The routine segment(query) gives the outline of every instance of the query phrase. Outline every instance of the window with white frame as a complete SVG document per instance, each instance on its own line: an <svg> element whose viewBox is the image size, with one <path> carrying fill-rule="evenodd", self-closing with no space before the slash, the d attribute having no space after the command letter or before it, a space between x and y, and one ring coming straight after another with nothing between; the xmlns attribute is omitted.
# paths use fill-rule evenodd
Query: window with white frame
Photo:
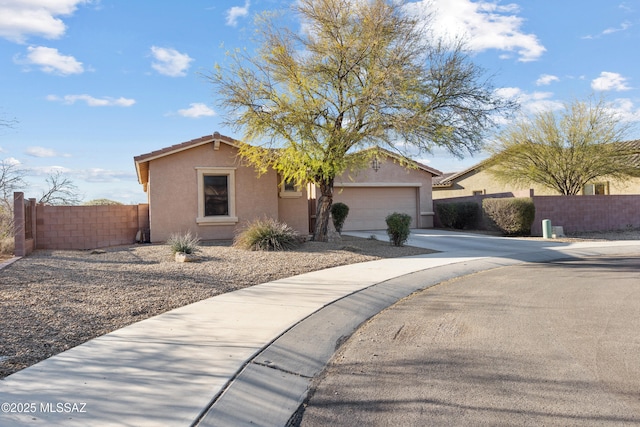
<svg viewBox="0 0 640 427"><path fill-rule="evenodd" d="M235 210L235 168L205 167L196 167L198 184L198 212L197 223L203 225L209 224L214 225L230 225L238 222Z"/></svg>
<svg viewBox="0 0 640 427"><path fill-rule="evenodd" d="M290 180L286 180L281 185L281 190L279 194L281 198L298 198L302 197L302 193L299 188L297 188L294 182Z"/></svg>

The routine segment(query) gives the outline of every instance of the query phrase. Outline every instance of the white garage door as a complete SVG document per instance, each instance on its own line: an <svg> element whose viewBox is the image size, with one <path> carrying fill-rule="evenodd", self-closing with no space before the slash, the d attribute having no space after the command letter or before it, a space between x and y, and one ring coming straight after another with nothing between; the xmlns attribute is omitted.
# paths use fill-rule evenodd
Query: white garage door
<svg viewBox="0 0 640 427"><path fill-rule="evenodd" d="M337 187L334 191L334 202L343 202L350 208L348 216L343 227L343 231L368 230L379 230L387 228L385 220L386 216L394 212L406 213L412 217L411 228L416 227L417 203L417 187Z"/></svg>

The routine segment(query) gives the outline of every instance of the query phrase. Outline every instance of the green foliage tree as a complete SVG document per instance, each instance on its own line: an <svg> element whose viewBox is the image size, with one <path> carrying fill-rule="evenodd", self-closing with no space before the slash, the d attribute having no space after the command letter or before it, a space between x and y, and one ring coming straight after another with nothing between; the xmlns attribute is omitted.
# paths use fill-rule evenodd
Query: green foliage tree
<svg viewBox="0 0 640 427"><path fill-rule="evenodd" d="M493 155L487 163L488 171L501 181L522 187L535 183L554 190L563 195L575 195L580 193L584 185L598 178L622 179L631 176L640 176L640 169L637 163L637 156L640 152L633 144L623 143L624 136L630 128L607 105L603 98L596 100L590 98L585 101L577 100L565 105L564 110L558 112L546 111L536 114L532 117L518 121L507 127L499 136L495 145L489 148Z"/></svg>
<svg viewBox="0 0 640 427"><path fill-rule="evenodd" d="M208 77L221 99L221 106L228 111L226 124L244 133L239 153L262 173L272 167L285 178L301 186L312 183L320 187L314 240L326 241L335 177L347 170L361 168L376 154L376 150L363 150L369 147L386 147L406 157L411 149L428 151L435 146L442 147L459 156L466 152L476 151L481 145L484 132L493 122L495 114L510 111L514 104L496 96L488 79L483 78L484 71L470 61L459 41L449 43L434 37L430 27L410 12L402 1L392 0L355 1L351 0L301 0L294 2L294 14L286 14L286 19L298 18L301 28L291 29L278 21L284 15L272 13L257 18L257 36L260 47L256 53L239 50L230 53L230 63L224 67L218 66Z"/></svg>

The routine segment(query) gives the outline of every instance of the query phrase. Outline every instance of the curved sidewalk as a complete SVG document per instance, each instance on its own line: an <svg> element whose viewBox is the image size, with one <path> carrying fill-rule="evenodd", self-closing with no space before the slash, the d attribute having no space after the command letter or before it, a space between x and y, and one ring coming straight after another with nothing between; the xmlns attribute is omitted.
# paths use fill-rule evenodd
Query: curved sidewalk
<svg viewBox="0 0 640 427"><path fill-rule="evenodd" d="M567 243L484 237L431 230L416 230L410 244L446 251L422 256L382 260L334 268L267 283L221 295L165 313L95 339L0 380L0 425L53 425L76 426L87 425L142 426L285 425L304 399L311 379L321 371L340 343L364 321L409 294L451 278L493 268L525 262L542 262L571 257L617 254L640 254L639 241Z"/></svg>

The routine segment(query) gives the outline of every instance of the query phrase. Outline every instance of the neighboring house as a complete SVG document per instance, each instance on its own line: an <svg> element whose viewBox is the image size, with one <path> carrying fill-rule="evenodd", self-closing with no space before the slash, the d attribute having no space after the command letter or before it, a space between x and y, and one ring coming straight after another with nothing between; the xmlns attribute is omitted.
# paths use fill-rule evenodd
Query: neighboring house
<svg viewBox="0 0 640 427"><path fill-rule="evenodd" d="M486 160L458 173L446 173L441 176L433 178L433 199L436 200L448 198L490 194L511 193L515 196L521 196L526 193L529 189L514 187L496 180L493 175L488 172L486 166ZM549 195L558 194L553 191L538 185L533 185L529 187L534 190L534 194L539 195Z"/></svg>
<svg viewBox="0 0 640 427"><path fill-rule="evenodd" d="M172 234L191 231L203 239L230 239L248 222L257 218L270 217L286 223L301 233L308 234L314 214L313 209L316 189L312 187L299 189L291 185L283 185L279 176L272 170L259 176L253 167L246 165L238 155L238 143L233 139L216 133L134 157L138 179L148 197L149 209L150 237L153 242L164 241ZM433 228L432 179L439 171L417 163L414 168L404 168L394 161L395 155L383 150L381 158L375 162L376 168L347 173L335 179L334 202L340 201L349 205L350 211L343 230L370 230L387 228L384 219L391 212L405 212L413 217L412 227Z"/></svg>
<svg viewBox="0 0 640 427"><path fill-rule="evenodd" d="M433 199L440 199L476 195L504 193L523 193L532 188L535 195L558 195L557 192L534 183L526 188L514 187L496 180L488 171L486 165L487 161L483 161L465 170L455 173L446 173L433 179ZM580 194L585 195L617 195L640 194L640 178L630 178L622 181L603 178L586 184ZM622 142L626 146L640 150L640 140ZM634 155L634 160L640 170L640 155Z"/></svg>

